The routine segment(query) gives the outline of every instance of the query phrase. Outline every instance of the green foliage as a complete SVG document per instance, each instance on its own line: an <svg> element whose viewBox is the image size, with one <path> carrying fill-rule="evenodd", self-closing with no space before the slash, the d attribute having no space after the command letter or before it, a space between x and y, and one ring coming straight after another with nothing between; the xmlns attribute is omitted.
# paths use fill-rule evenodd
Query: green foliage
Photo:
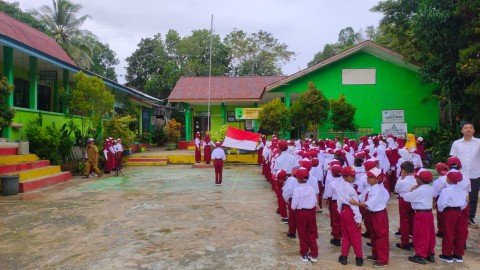
<svg viewBox="0 0 480 270"><path fill-rule="evenodd" d="M0 1L0 11L1 11L18 20L38 30L47 34L50 34L47 28L42 22L38 20L28 12L23 12L19 7L19 2L17 2L9 3L4 1Z"/></svg>
<svg viewBox="0 0 480 270"><path fill-rule="evenodd" d="M134 142L135 138L135 132L129 129L132 124L138 122L138 119L129 115L121 117L114 117L109 120L111 121L103 121L104 131L104 135L102 141L110 137L115 138L122 138L122 144L125 148L129 148Z"/></svg>
<svg viewBox="0 0 480 270"><path fill-rule="evenodd" d="M321 126L325 123L328 117L330 106L329 102L320 90L318 90L315 84L309 81L308 86L308 90L301 93L298 100L293 102L290 110L292 117L293 122L297 125L310 123Z"/></svg>
<svg viewBox="0 0 480 270"><path fill-rule="evenodd" d="M215 143L219 141L222 142L225 138L226 132L229 126L230 125L222 125L218 131L211 132L209 133L211 140L211 141Z"/></svg>
<svg viewBox="0 0 480 270"><path fill-rule="evenodd" d="M95 44L91 41L97 38L89 31L80 29L81 25L91 16L85 15L78 17L76 16L82 8L82 4L75 4L68 0L52 0L52 6L45 5L37 9L32 10L31 14L37 18L42 24L44 24L53 37L64 49L71 58L75 61L77 65L83 68L89 69L92 63L92 59L95 47Z"/></svg>
<svg viewBox="0 0 480 270"><path fill-rule="evenodd" d="M60 164L61 161L66 159L70 156L74 142L71 136L72 130L68 124L64 124L61 129L57 128L54 122L50 125L42 128L42 115L39 113L39 117L29 122L26 128L26 132L29 143L30 150L41 158L50 160L52 164Z"/></svg>
<svg viewBox="0 0 480 270"><path fill-rule="evenodd" d="M179 123L174 119L170 119L164 127L165 133L167 138L167 142L172 143L176 143L180 140L181 132L181 123Z"/></svg>
<svg viewBox="0 0 480 270"><path fill-rule="evenodd" d="M350 131L354 131L358 128L355 124L354 119L356 108L352 105L346 102L346 97L341 93L338 100L330 99L330 105L332 113L330 119L334 129L335 130L343 132Z"/></svg>
<svg viewBox="0 0 480 270"><path fill-rule="evenodd" d="M270 102L263 105L260 107L264 109L260 111L259 116L260 128L264 130L268 133L275 134L279 133L281 131L290 131L292 127L291 124L291 117L289 109L288 110L278 97Z"/></svg>
<svg viewBox="0 0 480 270"><path fill-rule="evenodd" d="M451 146L454 141L461 137L461 133L460 133L458 128L454 127L442 127L430 131L429 133L425 138L425 150L430 152L432 154L434 163L442 162L446 162L446 160L450 155Z"/></svg>
<svg viewBox="0 0 480 270"><path fill-rule="evenodd" d="M230 54L231 62L230 67L231 69L230 74L233 76L265 76L282 75L282 66L290 61L295 55L295 53L287 50L288 46L284 43L280 43L270 33L261 30L248 36L244 31L235 29L225 37L224 42L230 49Z"/></svg>
<svg viewBox="0 0 480 270"><path fill-rule="evenodd" d="M157 146L159 146L164 145L167 141L167 137L165 131L163 127L157 127L153 132L153 142L157 144Z"/></svg>
<svg viewBox="0 0 480 270"><path fill-rule="evenodd" d="M142 131L144 132L137 137L137 141L139 141L141 143L145 144L149 144L150 142L151 135L150 132L146 131Z"/></svg>
<svg viewBox="0 0 480 270"><path fill-rule="evenodd" d="M7 79L8 78L3 77L0 81L0 130L4 128L9 126L12 122L15 115L15 110L9 106L8 107L8 102L7 102L10 95L14 90L14 85L10 84Z"/></svg>
<svg viewBox="0 0 480 270"><path fill-rule="evenodd" d="M109 44L104 44L99 41L95 39L92 39L92 43L95 45L94 49L94 53L92 57L92 62L91 71L101 76L109 79L113 81L117 82L117 75L115 71L115 66L119 64L119 60L116 56L116 54L109 46Z"/></svg>

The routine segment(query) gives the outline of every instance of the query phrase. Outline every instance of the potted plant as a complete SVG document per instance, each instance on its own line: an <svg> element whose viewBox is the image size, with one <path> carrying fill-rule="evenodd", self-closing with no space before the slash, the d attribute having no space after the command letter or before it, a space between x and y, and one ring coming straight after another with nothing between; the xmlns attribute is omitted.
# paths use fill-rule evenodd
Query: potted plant
<svg viewBox="0 0 480 270"><path fill-rule="evenodd" d="M15 115L15 110L11 107L9 106L7 101L10 95L14 90L14 85L10 84L7 79L8 78L3 77L0 81L0 130L4 128L9 126L12 122Z"/></svg>
<svg viewBox="0 0 480 270"><path fill-rule="evenodd" d="M175 150L177 146L177 144L180 139L181 133L180 134L181 127L181 123L179 123L174 119L170 119L164 127L167 140L167 150Z"/></svg>

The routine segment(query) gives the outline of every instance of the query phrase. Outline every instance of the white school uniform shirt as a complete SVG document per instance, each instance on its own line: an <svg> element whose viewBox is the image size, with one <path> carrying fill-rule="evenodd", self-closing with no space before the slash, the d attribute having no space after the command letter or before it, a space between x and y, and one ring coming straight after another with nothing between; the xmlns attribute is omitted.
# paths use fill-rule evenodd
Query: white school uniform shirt
<svg viewBox="0 0 480 270"><path fill-rule="evenodd" d="M447 186L446 180L446 176L442 175L435 180L434 181L432 185L433 194L433 198L437 198L442 190Z"/></svg>
<svg viewBox="0 0 480 270"><path fill-rule="evenodd" d="M369 187L364 193L363 197L367 206L367 209L373 212L377 212L382 210L386 208L387 202L385 199L385 196L382 191L379 184L375 184L375 185ZM368 198L364 197L368 194Z"/></svg>
<svg viewBox="0 0 480 270"><path fill-rule="evenodd" d="M365 188L364 183L367 184L366 181L362 181L363 176L367 177L366 176L365 168L363 166L357 167L353 167L355 171L356 172L354 185L358 186L357 187L357 190L360 194ZM362 190L359 190L360 186L361 184L362 186Z"/></svg>
<svg viewBox="0 0 480 270"><path fill-rule="evenodd" d="M450 155L457 156L460 160L462 164L462 169L460 170L465 179L475 179L480 177L480 139L473 137L469 142L465 141L464 138L454 141L451 148Z"/></svg>
<svg viewBox="0 0 480 270"><path fill-rule="evenodd" d="M349 183L344 180L343 182L338 184L334 190L337 194L337 203L338 207L337 210L340 214L343 203L344 204L350 206L354 214L354 219L356 223L361 223L362 217L358 206L350 205L349 201L352 199L358 201L358 195L354 188L353 189L353 185Z"/></svg>
<svg viewBox="0 0 480 270"><path fill-rule="evenodd" d="M197 148L200 148L200 139L199 138L195 138L195 140L194 141Z"/></svg>
<svg viewBox="0 0 480 270"><path fill-rule="evenodd" d="M437 201L437 206L439 211L442 212L447 207L460 207L463 211L468 204L466 198L468 193L461 187L456 184L450 185L446 184L448 185L440 192L440 195Z"/></svg>
<svg viewBox="0 0 480 270"><path fill-rule="evenodd" d="M415 177L412 175L408 175L403 179L399 178L396 183L394 191L401 197L403 197L403 194L410 192L411 188L416 185L417 185Z"/></svg>
<svg viewBox="0 0 480 270"><path fill-rule="evenodd" d="M257 145L256 150L260 150L258 149L265 147L265 145L261 139L260 142L258 146Z"/></svg>
<svg viewBox="0 0 480 270"><path fill-rule="evenodd" d="M366 174L366 172L364 175L359 178L358 183L356 179L357 191L360 193L366 192L364 191L367 190L370 185L368 184L367 179L368 178Z"/></svg>
<svg viewBox="0 0 480 270"><path fill-rule="evenodd" d="M312 186L312 187L315 191L316 194L320 194L319 193L318 181L316 177L311 174L309 174L309 177L306 183L308 183L306 184Z"/></svg>
<svg viewBox="0 0 480 270"><path fill-rule="evenodd" d="M273 169L275 169L272 171L276 174L278 171L283 170L288 174L292 174L293 168L296 166L295 161L295 157L292 155L287 153L287 151L283 151L276 157Z"/></svg>
<svg viewBox="0 0 480 270"><path fill-rule="evenodd" d="M315 192L312 187L304 183L305 184L300 184L294 189L293 194L291 208L294 209L310 209L314 208L317 204L317 201Z"/></svg>
<svg viewBox="0 0 480 270"><path fill-rule="evenodd" d="M433 190L431 186L427 184L422 184L424 185L421 185L413 191L405 193L403 196L404 200L411 203L412 209L416 210L432 209L432 204Z"/></svg>
<svg viewBox="0 0 480 270"><path fill-rule="evenodd" d="M324 194L323 198L325 199L332 198L332 200L337 200L337 193L334 192L334 190L338 184L344 181L342 176L338 177L332 177L330 182L328 184L326 183Z"/></svg>
<svg viewBox="0 0 480 270"><path fill-rule="evenodd" d="M322 183L323 186L323 172L319 166L315 167L312 167L310 171L310 175L314 176L317 180L317 181Z"/></svg>
<svg viewBox="0 0 480 270"><path fill-rule="evenodd" d="M216 159L223 159L221 160L225 161L226 157L224 150L221 147L217 147L212 151L211 158L215 160Z"/></svg>
<svg viewBox="0 0 480 270"><path fill-rule="evenodd" d="M111 153L115 154L116 150L114 146L115 145L110 145L109 148L108 148Z"/></svg>
<svg viewBox="0 0 480 270"><path fill-rule="evenodd" d="M123 145L121 143L117 143L116 146L116 150L115 148L116 152L123 152Z"/></svg>
<svg viewBox="0 0 480 270"><path fill-rule="evenodd" d="M288 146L287 152L292 155L294 155L295 152L294 147L295 146Z"/></svg>
<svg viewBox="0 0 480 270"><path fill-rule="evenodd" d="M282 196L286 203L288 203L289 199L291 199L293 196L293 192L294 190L299 184L296 178L291 176L292 177L288 177L284 184L284 185L282 188Z"/></svg>

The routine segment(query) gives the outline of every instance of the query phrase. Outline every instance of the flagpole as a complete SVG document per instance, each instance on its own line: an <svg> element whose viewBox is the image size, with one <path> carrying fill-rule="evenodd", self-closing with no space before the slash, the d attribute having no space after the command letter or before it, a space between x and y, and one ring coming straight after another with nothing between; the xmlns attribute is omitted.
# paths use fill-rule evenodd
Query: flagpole
<svg viewBox="0 0 480 270"><path fill-rule="evenodd" d="M211 83L211 79L212 59L212 49L213 29L213 13L211 16L211 20L210 39L210 47L209 64L209 68L208 87L208 107L207 126L207 131L210 131L210 101Z"/></svg>

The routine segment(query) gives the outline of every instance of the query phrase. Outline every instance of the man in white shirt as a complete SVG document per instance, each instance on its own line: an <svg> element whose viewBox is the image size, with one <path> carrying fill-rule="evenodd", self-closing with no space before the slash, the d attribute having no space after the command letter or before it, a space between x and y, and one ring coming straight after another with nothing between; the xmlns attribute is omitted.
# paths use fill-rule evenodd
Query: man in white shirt
<svg viewBox="0 0 480 270"><path fill-rule="evenodd" d="M470 179L471 185L471 190L469 194L469 227L478 229L479 227L474 220L476 214L478 199L478 194L480 190L480 139L474 137L475 130L472 123L467 122L462 124L461 131L464 137L455 141L454 141L451 148L450 155L458 157L462 164L461 172L466 179Z"/></svg>

